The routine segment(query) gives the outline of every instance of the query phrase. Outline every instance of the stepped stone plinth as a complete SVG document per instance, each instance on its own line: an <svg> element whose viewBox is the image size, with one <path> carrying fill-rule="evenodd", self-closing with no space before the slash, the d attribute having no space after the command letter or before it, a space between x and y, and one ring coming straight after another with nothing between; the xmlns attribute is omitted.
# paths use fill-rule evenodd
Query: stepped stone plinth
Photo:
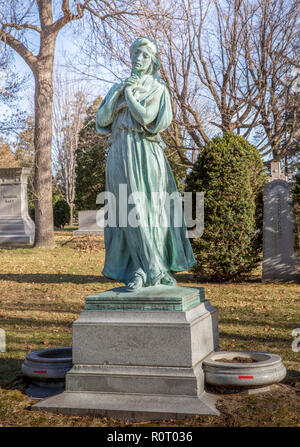
<svg viewBox="0 0 300 447"><path fill-rule="evenodd" d="M215 406L215 397L204 390L203 360L218 348L218 334L217 311L205 298L204 287L184 287L160 285L141 289L134 292L127 292L125 286L87 297L84 310L73 324L73 340L72 344L73 368L66 374L66 391L35 404L32 408L36 410L44 410L66 414L107 416L125 420L182 418L200 414L219 414Z"/></svg>

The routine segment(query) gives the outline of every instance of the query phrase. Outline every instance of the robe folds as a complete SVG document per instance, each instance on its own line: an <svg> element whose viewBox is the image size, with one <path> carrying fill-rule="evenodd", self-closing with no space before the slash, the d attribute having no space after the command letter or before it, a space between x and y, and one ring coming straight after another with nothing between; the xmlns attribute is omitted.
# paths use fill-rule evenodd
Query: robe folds
<svg viewBox="0 0 300 447"><path fill-rule="evenodd" d="M128 283L136 273L141 275L145 286L154 285L167 272L177 272L187 270L196 263L187 232L181 207L180 209L182 226L178 226L178 206L176 223L174 219L174 202L161 200L159 195L177 193L176 183L168 161L164 152L165 145L160 135L172 122L172 112L169 92L165 84L157 77L150 75L144 75L131 91L133 96L141 107L135 107L126 90L124 95L119 93L120 84L116 84L111 88L98 110L96 120L96 130L104 135L110 134L106 168L106 191L114 194L116 201L116 226L105 226L104 233L106 254L103 275L109 278ZM128 214L133 210L137 225L124 225L119 218L119 207L128 207ZM126 185L126 197L121 197L119 185ZM126 198L130 203L125 205Z"/></svg>

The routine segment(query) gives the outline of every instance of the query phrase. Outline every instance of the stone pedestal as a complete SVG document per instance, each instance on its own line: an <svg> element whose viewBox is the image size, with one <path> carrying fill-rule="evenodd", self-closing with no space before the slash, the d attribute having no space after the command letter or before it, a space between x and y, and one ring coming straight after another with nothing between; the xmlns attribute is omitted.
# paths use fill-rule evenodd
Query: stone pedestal
<svg viewBox="0 0 300 447"><path fill-rule="evenodd" d="M66 375L66 391L59 395L45 400L35 405L33 409L81 415L88 414L113 417L126 420L182 418L198 414L218 414L214 404L216 398L204 391L204 375L201 363L209 354L218 349L217 310L204 298L204 288L170 287L161 285L145 288L138 292L125 292L125 288L112 289L106 292L87 297L85 309L73 324L73 367Z"/></svg>
<svg viewBox="0 0 300 447"><path fill-rule="evenodd" d="M33 243L34 239L35 226L28 214L27 181L30 170L26 168L0 168L0 244L20 244Z"/></svg>
<svg viewBox="0 0 300 447"><path fill-rule="evenodd" d="M73 234L78 235L92 234L97 235L104 235L104 210L89 210L87 211L79 211L78 215L79 217L79 229L74 231L73 230Z"/></svg>

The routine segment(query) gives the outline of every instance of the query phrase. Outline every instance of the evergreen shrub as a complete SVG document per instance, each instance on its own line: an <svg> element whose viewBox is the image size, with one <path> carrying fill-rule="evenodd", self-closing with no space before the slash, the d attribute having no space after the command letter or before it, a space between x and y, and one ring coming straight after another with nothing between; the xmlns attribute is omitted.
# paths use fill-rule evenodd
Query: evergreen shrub
<svg viewBox="0 0 300 447"><path fill-rule="evenodd" d="M197 263L192 270L197 273L218 281L239 279L251 273L260 261L262 248L263 188L267 178L262 160L257 148L249 143L242 137L227 131L222 137L216 137L207 145L203 148L192 170L187 177L185 191L204 192L204 232L201 238L193 239L192 244Z"/></svg>

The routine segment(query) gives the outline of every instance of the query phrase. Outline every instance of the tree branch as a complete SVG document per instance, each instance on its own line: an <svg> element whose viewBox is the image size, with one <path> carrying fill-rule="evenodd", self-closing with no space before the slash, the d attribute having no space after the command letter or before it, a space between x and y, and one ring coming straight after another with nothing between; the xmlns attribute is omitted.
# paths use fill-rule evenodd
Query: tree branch
<svg viewBox="0 0 300 447"><path fill-rule="evenodd" d="M88 5L90 1L91 0L85 0L84 4L79 3L76 5L77 9L77 14L74 14L70 11L69 6L69 1L67 0L63 0L62 2L62 6L63 16L55 22L50 26L50 33L57 33L63 26L72 21L81 19L83 16L85 8L89 10Z"/></svg>
<svg viewBox="0 0 300 447"><path fill-rule="evenodd" d="M0 39L3 43L8 45L18 53L30 67L33 71L37 61L37 57L33 55L33 53L22 43L17 39L11 35L12 34L6 32L1 29L0 30Z"/></svg>
<svg viewBox="0 0 300 447"><path fill-rule="evenodd" d="M25 24L9 23L5 23L1 22L3 31L6 27L11 27L16 29L19 30L29 29L34 30L41 34L42 32L42 30L37 26L29 24Z"/></svg>

